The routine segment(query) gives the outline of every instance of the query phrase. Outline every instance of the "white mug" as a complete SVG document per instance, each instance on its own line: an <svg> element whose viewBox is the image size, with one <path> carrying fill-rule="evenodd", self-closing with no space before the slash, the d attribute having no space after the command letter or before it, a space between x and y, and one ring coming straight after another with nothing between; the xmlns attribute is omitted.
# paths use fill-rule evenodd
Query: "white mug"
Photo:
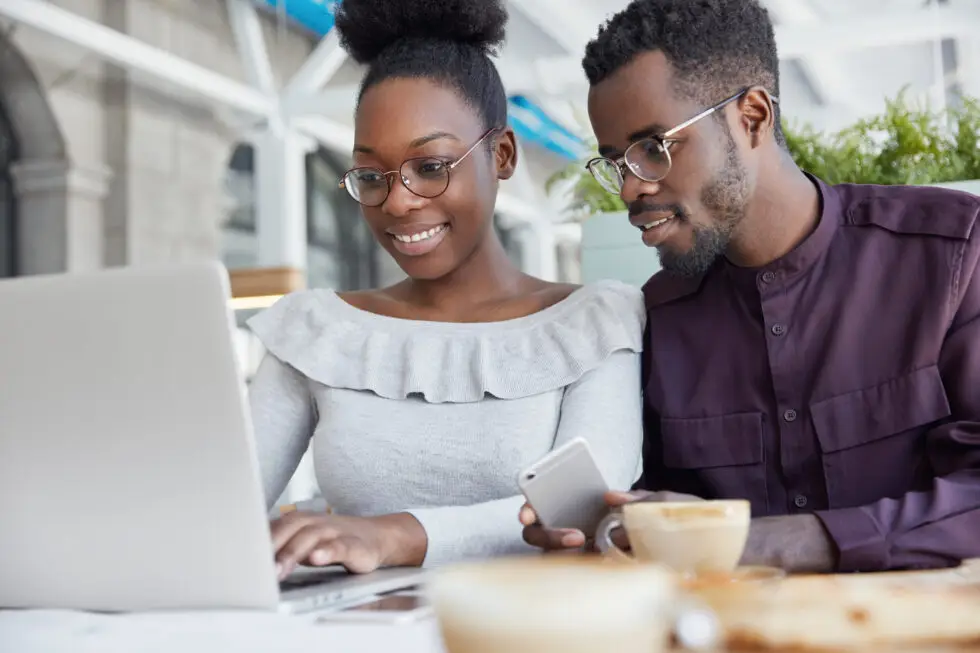
<svg viewBox="0 0 980 653"><path fill-rule="evenodd" d="M743 500L716 500L689 502L637 502L623 505L621 510L608 515L598 526L595 539L597 548L603 553L615 558L664 564L681 573L694 574L705 572L731 572L737 567L747 541L751 517L750 502ZM617 547L612 539L612 532L619 528L625 529L633 554L629 556Z"/></svg>

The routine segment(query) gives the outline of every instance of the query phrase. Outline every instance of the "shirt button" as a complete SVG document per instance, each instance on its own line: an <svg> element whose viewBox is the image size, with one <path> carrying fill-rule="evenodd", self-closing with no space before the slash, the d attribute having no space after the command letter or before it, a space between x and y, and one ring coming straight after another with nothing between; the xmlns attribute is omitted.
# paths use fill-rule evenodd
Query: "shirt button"
<svg viewBox="0 0 980 653"><path fill-rule="evenodd" d="M786 329L784 325L777 323L772 326L771 329L772 334L776 336L780 336L784 334Z"/></svg>
<svg viewBox="0 0 980 653"><path fill-rule="evenodd" d="M794 499L794 503L796 507L801 509L807 506L808 500L805 495L799 494Z"/></svg>
<svg viewBox="0 0 980 653"><path fill-rule="evenodd" d="M764 283L768 284L774 282L776 277L775 273L771 271L766 271L761 275L761 279Z"/></svg>
<svg viewBox="0 0 980 653"><path fill-rule="evenodd" d="M792 422L796 420L798 416L797 412L792 409L787 409L783 414L784 420L788 422Z"/></svg>

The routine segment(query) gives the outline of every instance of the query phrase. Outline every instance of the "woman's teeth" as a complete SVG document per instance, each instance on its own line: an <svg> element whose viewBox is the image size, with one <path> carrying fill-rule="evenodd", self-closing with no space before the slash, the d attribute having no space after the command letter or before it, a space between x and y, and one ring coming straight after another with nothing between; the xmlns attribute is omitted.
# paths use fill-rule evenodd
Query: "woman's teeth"
<svg viewBox="0 0 980 653"><path fill-rule="evenodd" d="M442 225L422 232L410 235L399 235L391 234L395 239L405 243L418 242L427 240L440 233L448 226L446 225Z"/></svg>
<svg viewBox="0 0 980 653"><path fill-rule="evenodd" d="M673 218L669 217L649 223L642 226L642 230L646 231L647 230L661 226Z"/></svg>

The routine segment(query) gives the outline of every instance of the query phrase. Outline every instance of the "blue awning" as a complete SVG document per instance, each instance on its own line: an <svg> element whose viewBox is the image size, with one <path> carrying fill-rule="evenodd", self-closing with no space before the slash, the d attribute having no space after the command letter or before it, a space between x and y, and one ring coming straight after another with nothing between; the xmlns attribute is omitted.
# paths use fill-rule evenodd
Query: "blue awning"
<svg viewBox="0 0 980 653"><path fill-rule="evenodd" d="M327 34L334 27L334 10L341 0L256 0L259 4L263 5L277 13L283 13L293 21L321 37Z"/></svg>
<svg viewBox="0 0 980 653"><path fill-rule="evenodd" d="M538 146L570 160L577 160L585 156L586 146L582 139L550 117L545 111L525 95L513 95L508 100L508 116L510 124L519 138L524 142ZM334 26L334 11L341 0L256 0L259 5L278 14L283 13L294 22L321 37L327 34Z"/></svg>
<svg viewBox="0 0 980 653"><path fill-rule="evenodd" d="M517 136L523 140L528 141L570 160L578 160L586 156L586 145L582 139L549 116L544 110L524 95L513 95L508 100L509 121Z"/></svg>

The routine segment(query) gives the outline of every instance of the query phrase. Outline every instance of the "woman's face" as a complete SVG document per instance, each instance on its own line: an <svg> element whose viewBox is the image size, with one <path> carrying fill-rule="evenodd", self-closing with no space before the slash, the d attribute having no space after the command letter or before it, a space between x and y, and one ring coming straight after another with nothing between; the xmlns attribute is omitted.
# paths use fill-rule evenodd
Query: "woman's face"
<svg viewBox="0 0 980 653"><path fill-rule="evenodd" d="M437 279L452 272L475 253L492 233L491 227L499 180L511 177L516 163L516 146L512 131L508 128L490 135L456 166L448 170L449 184L438 197L422 197L409 191L396 174L388 175L389 194L380 207L362 206L362 212L374 235L407 274L414 279ZM478 113L453 90L427 79L395 78L386 80L371 88L362 97L355 119L354 166L374 168L383 173L402 169L402 163L409 159L429 159L411 162L403 168L412 186L426 195L442 190L439 180L446 171L435 160L451 163L465 154L488 131ZM384 191L384 181L369 173L364 178L366 186Z"/></svg>

